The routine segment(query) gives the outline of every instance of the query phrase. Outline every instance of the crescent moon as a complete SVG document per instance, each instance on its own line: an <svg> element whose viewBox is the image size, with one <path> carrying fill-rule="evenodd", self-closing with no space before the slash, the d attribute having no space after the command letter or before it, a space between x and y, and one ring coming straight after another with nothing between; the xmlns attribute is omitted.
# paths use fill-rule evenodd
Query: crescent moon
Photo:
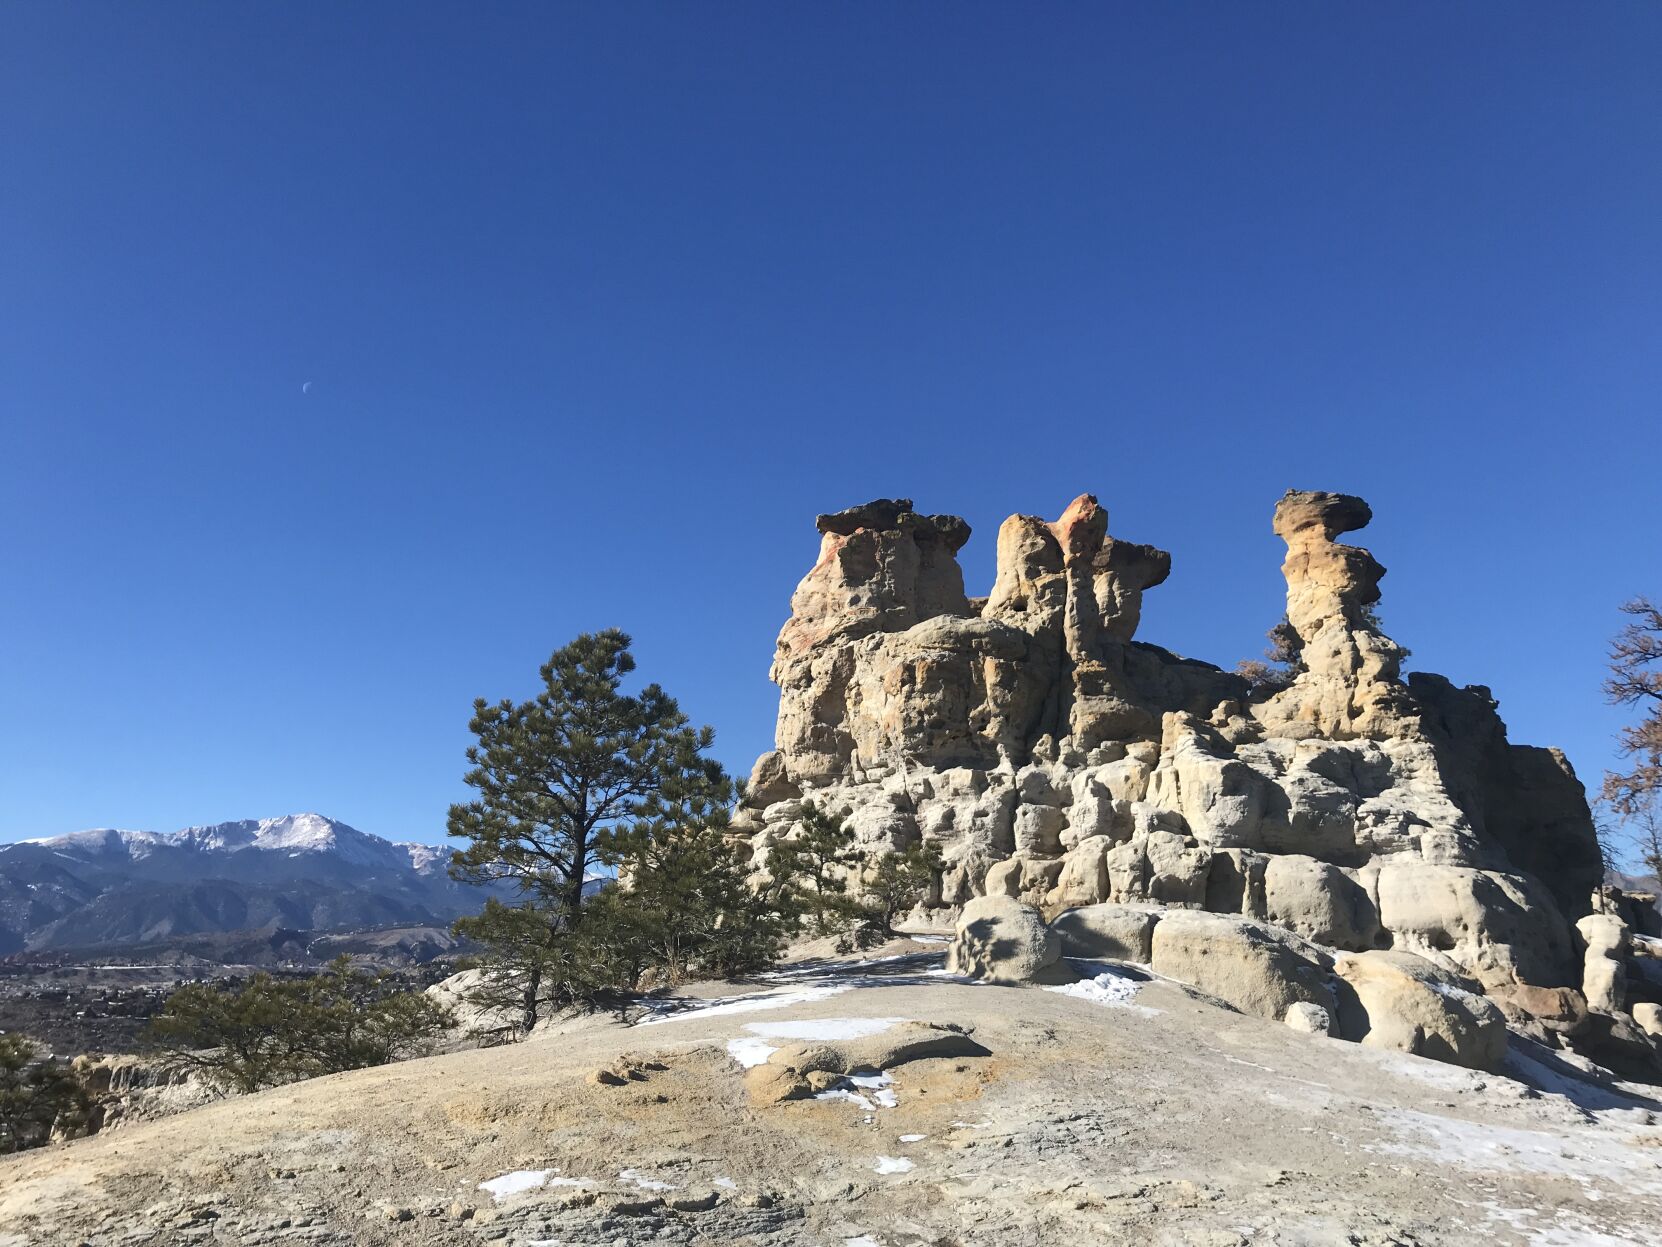
<svg viewBox="0 0 1662 1247"><path fill-rule="evenodd" d="M302 389L302 394L308 394L312 386L312 381L303 382Z"/></svg>

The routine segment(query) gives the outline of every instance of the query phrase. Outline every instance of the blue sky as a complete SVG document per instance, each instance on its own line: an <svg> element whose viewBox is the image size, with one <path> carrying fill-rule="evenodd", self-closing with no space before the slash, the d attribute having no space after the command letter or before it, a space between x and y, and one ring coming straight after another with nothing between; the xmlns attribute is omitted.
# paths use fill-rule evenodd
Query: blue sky
<svg viewBox="0 0 1662 1247"><path fill-rule="evenodd" d="M1610 762L1618 716L1599 696L1604 646L1627 596L1662 592L1655 435L1662 384L1662 9L1652 5L374 4L25 4L0 12L0 840L108 825L157 828L315 809L386 836L437 839L460 785L471 698L530 695L539 662L574 633L616 624L635 635L640 667L718 731L718 753L738 771L770 744L776 701L765 674L792 587L815 557L814 513L897 493L975 526L962 558L972 593L990 585L997 523L1013 511L1055 515L1080 491L1098 494L1117 534L1173 550L1173 578L1149 596L1141 637L1225 665L1257 653L1282 604L1271 505L1287 486L1360 492L1377 512L1363 540L1389 568L1381 614L1416 666L1493 688L1516 741L1561 744L1590 781Z"/></svg>

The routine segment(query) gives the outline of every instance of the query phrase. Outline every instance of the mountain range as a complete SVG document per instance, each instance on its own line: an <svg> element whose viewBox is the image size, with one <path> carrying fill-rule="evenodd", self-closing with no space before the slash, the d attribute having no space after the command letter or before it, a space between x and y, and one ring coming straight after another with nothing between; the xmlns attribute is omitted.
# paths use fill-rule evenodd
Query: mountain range
<svg viewBox="0 0 1662 1247"><path fill-rule="evenodd" d="M103 829L0 845L0 953L150 942L203 933L289 929L324 932L393 925L444 924L481 908L487 892L448 877L449 849L432 845L393 842L313 812L268 819L237 821L165 833Z"/></svg>

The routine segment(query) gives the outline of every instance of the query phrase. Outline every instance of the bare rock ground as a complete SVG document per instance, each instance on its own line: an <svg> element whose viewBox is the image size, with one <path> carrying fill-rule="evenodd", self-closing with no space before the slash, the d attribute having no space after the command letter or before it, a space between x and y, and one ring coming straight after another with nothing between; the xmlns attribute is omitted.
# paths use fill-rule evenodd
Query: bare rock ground
<svg viewBox="0 0 1662 1247"><path fill-rule="evenodd" d="M1002 987L968 983L941 970L941 944L897 943L872 957L799 963L753 985L696 988L636 1026L598 1018L546 1028L521 1045L467 1051L296 1084L0 1161L0 1247L214 1244L504 1244L515 1247L656 1243L885 1247L1071 1244L1662 1244L1662 1105L1640 1088L1603 1082L1518 1039L1502 1077L1305 1034L1228 1011L1182 986L1122 967L1065 987ZM907 1020L965 1027L987 1055L927 1057L848 1079L819 1073L819 1096L754 1106L744 1075L772 1053L881 1034Z"/></svg>

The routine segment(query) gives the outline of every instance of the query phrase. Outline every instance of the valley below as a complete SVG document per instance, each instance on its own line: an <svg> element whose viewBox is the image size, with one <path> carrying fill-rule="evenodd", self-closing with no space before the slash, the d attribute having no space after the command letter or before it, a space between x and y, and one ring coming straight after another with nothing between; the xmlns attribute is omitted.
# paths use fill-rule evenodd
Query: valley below
<svg viewBox="0 0 1662 1247"><path fill-rule="evenodd" d="M262 972L285 976L310 976L340 954L390 976L399 987L420 989L449 975L463 944L443 928L417 927L324 933L291 931L217 933L147 944L42 952L19 952L0 958L0 1033L22 1032L59 1055L129 1055L149 1052L143 1029L175 989L197 981L231 988Z"/></svg>

